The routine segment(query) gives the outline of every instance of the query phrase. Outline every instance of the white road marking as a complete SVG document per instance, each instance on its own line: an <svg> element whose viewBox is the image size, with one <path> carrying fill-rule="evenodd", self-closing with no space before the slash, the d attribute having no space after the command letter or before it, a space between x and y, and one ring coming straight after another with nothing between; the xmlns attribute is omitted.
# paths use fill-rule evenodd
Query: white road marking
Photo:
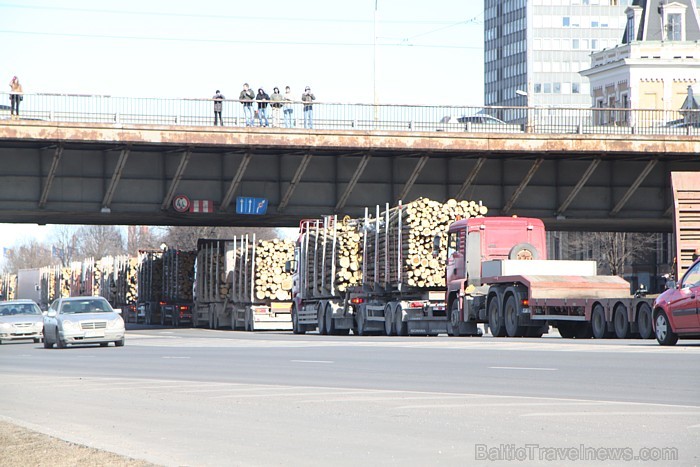
<svg viewBox="0 0 700 467"><path fill-rule="evenodd" d="M514 367L498 366L495 366L487 368L491 369L516 370L527 370L548 371L558 371L558 369L557 368L535 367Z"/></svg>
<svg viewBox="0 0 700 467"><path fill-rule="evenodd" d="M590 416L631 416L635 415L645 417L652 415L656 416L659 415L679 415L684 416L693 415L686 411L636 411L590 411L586 412L549 412L537 413L521 414L520 417L567 417Z"/></svg>
<svg viewBox="0 0 700 467"><path fill-rule="evenodd" d="M324 360L290 360L290 362L297 363L334 363L334 361Z"/></svg>
<svg viewBox="0 0 700 467"><path fill-rule="evenodd" d="M161 358L166 359L189 359L192 357L186 356L164 356Z"/></svg>

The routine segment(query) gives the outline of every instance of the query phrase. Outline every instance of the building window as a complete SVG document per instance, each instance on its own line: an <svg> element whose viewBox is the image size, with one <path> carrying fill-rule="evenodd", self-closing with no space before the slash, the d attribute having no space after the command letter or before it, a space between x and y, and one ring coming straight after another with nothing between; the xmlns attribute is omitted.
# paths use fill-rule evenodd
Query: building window
<svg viewBox="0 0 700 467"><path fill-rule="evenodd" d="M668 14L667 17L666 29L667 35L666 39L670 41L678 41L682 40L682 27L681 25L682 15L677 13L672 14Z"/></svg>
<svg viewBox="0 0 700 467"><path fill-rule="evenodd" d="M563 19L562 23L563 27L569 27L570 25L570 18L568 17L563 17Z"/></svg>
<svg viewBox="0 0 700 467"><path fill-rule="evenodd" d="M551 93L551 83L544 83L543 88L544 93L548 94Z"/></svg>
<svg viewBox="0 0 700 467"><path fill-rule="evenodd" d="M630 15L627 19L626 29L627 43L630 43L634 41L634 16Z"/></svg>
<svg viewBox="0 0 700 467"><path fill-rule="evenodd" d="M534 92L537 93L541 93L542 91L542 84L540 83L535 83L534 86Z"/></svg>
<svg viewBox="0 0 700 467"><path fill-rule="evenodd" d="M561 83L557 82L553 83L553 93L554 93L558 94L561 93Z"/></svg>
<svg viewBox="0 0 700 467"><path fill-rule="evenodd" d="M580 92L580 85L581 84L573 82L575 83L572 83L572 93L575 94L579 94Z"/></svg>
<svg viewBox="0 0 700 467"><path fill-rule="evenodd" d="M572 48L575 49L579 49L579 39L572 39Z"/></svg>

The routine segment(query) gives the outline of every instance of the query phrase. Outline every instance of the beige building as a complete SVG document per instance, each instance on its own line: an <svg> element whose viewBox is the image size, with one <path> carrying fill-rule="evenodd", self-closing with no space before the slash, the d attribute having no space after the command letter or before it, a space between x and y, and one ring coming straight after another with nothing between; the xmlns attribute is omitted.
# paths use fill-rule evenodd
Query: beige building
<svg viewBox="0 0 700 467"><path fill-rule="evenodd" d="M590 79L593 108L608 108L657 109L669 111L661 119L667 122L683 116L676 111L681 109L688 97L689 87L700 83L700 17L695 0L636 0L625 11L627 21L622 43L614 47L591 54L591 68L581 71L582 75ZM599 124L628 124L628 112L601 112Z"/></svg>

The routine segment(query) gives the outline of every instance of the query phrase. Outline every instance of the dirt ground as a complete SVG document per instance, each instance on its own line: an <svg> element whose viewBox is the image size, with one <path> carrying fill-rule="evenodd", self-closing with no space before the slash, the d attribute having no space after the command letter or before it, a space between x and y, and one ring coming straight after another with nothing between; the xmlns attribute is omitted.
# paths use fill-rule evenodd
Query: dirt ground
<svg viewBox="0 0 700 467"><path fill-rule="evenodd" d="M140 461L88 447L71 443L26 429L22 427L0 420L0 467L33 466L70 467L78 465L101 466L150 467L155 465L144 461Z"/></svg>

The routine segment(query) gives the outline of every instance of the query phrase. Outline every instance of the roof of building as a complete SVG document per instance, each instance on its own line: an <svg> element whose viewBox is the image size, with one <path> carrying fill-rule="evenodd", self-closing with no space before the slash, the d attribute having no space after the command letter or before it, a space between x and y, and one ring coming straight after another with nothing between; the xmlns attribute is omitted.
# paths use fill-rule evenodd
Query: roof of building
<svg viewBox="0 0 700 467"><path fill-rule="evenodd" d="M663 41L665 38L662 17L662 5L679 4L686 6L685 23L684 27L686 36L686 41L693 41L700 40L700 23L699 12L695 5L695 0L633 0L632 7L636 6L642 9L640 20L640 26L636 28L636 36L633 41ZM627 39L627 28L623 36L622 43L633 42Z"/></svg>

